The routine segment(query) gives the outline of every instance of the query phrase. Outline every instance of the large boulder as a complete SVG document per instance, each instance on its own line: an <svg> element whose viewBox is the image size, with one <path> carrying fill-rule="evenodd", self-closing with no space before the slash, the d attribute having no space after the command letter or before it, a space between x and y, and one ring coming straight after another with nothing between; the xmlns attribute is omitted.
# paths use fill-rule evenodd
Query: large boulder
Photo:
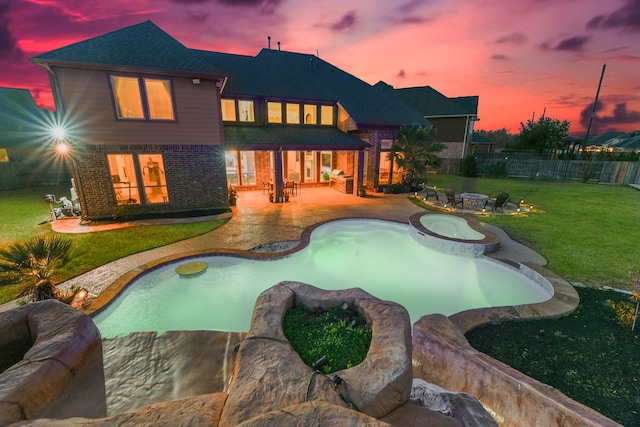
<svg viewBox="0 0 640 427"><path fill-rule="evenodd" d="M283 282L261 293L255 305L250 330L239 348L232 384L229 391L229 398L223 412L220 427L234 426L265 413L278 410L307 401L322 400L334 405L356 408L363 413L374 418L380 418L408 401L413 377L411 363L411 328L408 314L404 308L396 303L380 300L360 289L325 291L306 284L295 282ZM316 373L303 362L284 335L282 322L288 309L298 304L311 308L329 309L346 303L364 315L372 329L372 340L368 354L362 363L354 367L336 372L328 376ZM335 374L343 380L339 385L334 382Z"/></svg>
<svg viewBox="0 0 640 427"><path fill-rule="evenodd" d="M88 316L55 299L30 304L0 313L0 348L22 348L25 353L20 352L3 365L8 367L0 374L0 427L19 421L41 417L64 418L76 416L87 417L106 416L106 403L104 377L102 365L102 342L98 329Z"/></svg>

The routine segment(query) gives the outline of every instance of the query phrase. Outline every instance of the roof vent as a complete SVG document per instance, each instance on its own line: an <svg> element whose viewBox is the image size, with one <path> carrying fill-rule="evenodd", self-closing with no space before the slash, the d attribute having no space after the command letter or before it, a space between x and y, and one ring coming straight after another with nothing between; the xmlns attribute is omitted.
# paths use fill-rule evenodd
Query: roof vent
<svg viewBox="0 0 640 427"><path fill-rule="evenodd" d="M278 47L278 51L282 50L280 48L280 44L281 44L279 40L277 43Z"/></svg>
<svg viewBox="0 0 640 427"><path fill-rule="evenodd" d="M269 36L267 37L268 41L268 47L269 51L271 49L270 45L271 41L271 36Z"/></svg>

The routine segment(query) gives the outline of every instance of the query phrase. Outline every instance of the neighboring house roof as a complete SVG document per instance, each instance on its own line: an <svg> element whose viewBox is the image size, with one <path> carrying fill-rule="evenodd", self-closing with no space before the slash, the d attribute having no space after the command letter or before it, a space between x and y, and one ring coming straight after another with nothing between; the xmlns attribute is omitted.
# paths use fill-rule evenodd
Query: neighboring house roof
<svg viewBox="0 0 640 427"><path fill-rule="evenodd" d="M619 136L609 140L606 144L609 148L617 149L630 150L634 150L640 148L640 130L636 130Z"/></svg>
<svg viewBox="0 0 640 427"><path fill-rule="evenodd" d="M478 145L487 144L492 144L495 142L483 135L476 132L472 133L472 138L471 143L474 144Z"/></svg>
<svg viewBox="0 0 640 427"><path fill-rule="evenodd" d="M197 77L223 77L218 70L210 64L201 60L186 47L150 21L146 21L141 23L76 43L32 57L31 61L37 64L68 65L114 69L123 69L150 70L169 73L173 75L183 75Z"/></svg>
<svg viewBox="0 0 640 427"><path fill-rule="evenodd" d="M193 50L203 59L222 71L228 78L223 93L233 96L251 96L283 99L336 102L341 104L360 128L371 126L395 126L406 125L416 122L425 125L430 124L419 111L395 97L381 92L372 86L348 73L313 55L275 50L265 48L255 57L197 50Z"/></svg>
<svg viewBox="0 0 640 427"><path fill-rule="evenodd" d="M276 150L280 148L288 150L360 150L366 147L367 143L349 134L332 127L313 127L278 125L269 126L224 126L225 147L241 150L245 147L255 150Z"/></svg>
<svg viewBox="0 0 640 427"><path fill-rule="evenodd" d="M610 131L599 135L590 135L588 142L588 147L600 147L606 144L610 140L619 136L624 135L624 132L614 131ZM578 140L584 140L586 135L575 139Z"/></svg>
<svg viewBox="0 0 640 427"><path fill-rule="evenodd" d="M373 86L384 92L393 94L405 102L411 105L426 117L444 117L453 116L457 117L462 116L476 116L479 96L470 96L454 98L449 98L429 86L394 89L393 87L382 81Z"/></svg>
<svg viewBox="0 0 640 427"><path fill-rule="evenodd" d="M0 148L5 148L8 146L21 146L30 144L37 145L46 140L51 140L51 131L55 121L55 113L50 111L38 108L29 90L25 89L0 87Z"/></svg>

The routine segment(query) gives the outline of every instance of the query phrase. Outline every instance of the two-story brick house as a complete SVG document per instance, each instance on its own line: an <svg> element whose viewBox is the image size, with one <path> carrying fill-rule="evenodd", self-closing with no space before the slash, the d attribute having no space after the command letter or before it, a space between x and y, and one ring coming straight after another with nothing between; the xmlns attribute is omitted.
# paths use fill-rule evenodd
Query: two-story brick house
<svg viewBox="0 0 640 427"><path fill-rule="evenodd" d="M171 215L213 212L228 207L227 185L253 190L269 182L277 200L281 200L285 181L293 181L300 185L328 185L330 172L337 169L353 177L354 183L372 188L375 184L391 182L394 174L387 155L393 139L402 125L414 123L430 124L419 111L392 95L383 92L313 55L263 49L256 57L188 49L150 21L142 23L33 57L32 61L48 70L58 113L67 131L66 141L72 146L72 169L84 215L90 219L122 215Z"/></svg>

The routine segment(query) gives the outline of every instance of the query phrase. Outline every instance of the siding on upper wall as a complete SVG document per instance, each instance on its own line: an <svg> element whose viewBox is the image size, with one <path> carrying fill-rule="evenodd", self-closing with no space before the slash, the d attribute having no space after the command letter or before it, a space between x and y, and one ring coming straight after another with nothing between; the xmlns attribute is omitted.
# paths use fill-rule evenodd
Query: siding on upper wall
<svg viewBox="0 0 640 427"><path fill-rule="evenodd" d="M466 126L467 117L454 117L430 118L428 118L437 130L435 136L437 141L446 142L463 142Z"/></svg>
<svg viewBox="0 0 640 427"><path fill-rule="evenodd" d="M223 134L220 107L220 95L214 82L201 79L201 83L195 86L190 78L111 72L103 70L91 70L61 67L55 67L65 112L69 136L85 144L192 144L223 145ZM169 78L172 84L175 116L175 121L133 120L118 120L111 87L110 74L140 77Z"/></svg>

